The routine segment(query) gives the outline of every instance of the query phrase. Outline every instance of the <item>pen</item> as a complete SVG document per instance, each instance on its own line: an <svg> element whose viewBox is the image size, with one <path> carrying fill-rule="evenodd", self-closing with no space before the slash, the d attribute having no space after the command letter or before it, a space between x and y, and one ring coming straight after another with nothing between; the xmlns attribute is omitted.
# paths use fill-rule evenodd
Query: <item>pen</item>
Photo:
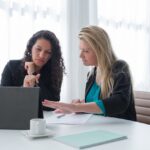
<svg viewBox="0 0 150 150"><path fill-rule="evenodd" d="M60 118L64 116L66 115L64 114L59 114L55 117Z"/></svg>

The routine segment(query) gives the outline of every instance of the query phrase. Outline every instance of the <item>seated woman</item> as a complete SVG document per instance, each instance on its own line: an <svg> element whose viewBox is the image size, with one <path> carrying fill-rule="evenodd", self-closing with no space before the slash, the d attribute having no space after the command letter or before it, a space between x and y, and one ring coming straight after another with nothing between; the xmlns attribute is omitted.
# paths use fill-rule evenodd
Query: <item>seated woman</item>
<svg viewBox="0 0 150 150"><path fill-rule="evenodd" d="M88 75L88 80L86 85L85 100L75 100L71 103L53 102L53 98L52 101L44 100L43 105L48 107L55 108L55 112L60 113L69 113L76 112L74 113L81 112L99 114L106 116L121 118L131 120L136 120L136 114L135 110L133 93L132 88L132 84L128 65L125 61L117 59L112 48L110 40L108 34L101 28L97 26L89 26L81 29L79 34L80 44L80 48L81 52L80 56L85 66L94 66L92 71Z"/></svg>
<svg viewBox="0 0 150 150"><path fill-rule="evenodd" d="M41 30L34 34L33 35L29 40L27 44L24 57L20 60L10 60L5 67L2 74L1 83L2 86L17 86L30 87L39 86L40 88L40 102L45 99L52 99L55 101L59 101L60 99L60 93L63 76L64 69L65 69L61 52L61 50L58 39L57 38L53 32L46 30ZM44 108L46 110L50 110L45 107Z"/></svg>

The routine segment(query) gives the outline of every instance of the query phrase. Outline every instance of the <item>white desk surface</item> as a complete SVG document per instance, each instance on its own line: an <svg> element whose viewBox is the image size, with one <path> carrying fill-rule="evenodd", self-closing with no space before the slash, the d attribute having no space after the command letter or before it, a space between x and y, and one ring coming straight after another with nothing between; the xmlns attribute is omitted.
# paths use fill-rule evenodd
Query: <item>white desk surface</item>
<svg viewBox="0 0 150 150"><path fill-rule="evenodd" d="M103 130L111 131L122 134L127 135L128 139L118 141L101 145L89 148L84 149L87 150L138 150L150 150L150 125L145 124L136 122L129 121L121 119L107 117L97 116L99 115L94 115L88 122L87 124L81 125L53 125L48 125L48 129L52 130L55 134L53 137L57 135L65 135L69 134L76 133L98 129ZM75 150L75 148L66 145L53 140L52 137L43 138L37 139L31 139L26 137L22 134L20 130L0 130L0 150ZM51 113L49 112L44 112L44 116L47 117L51 115Z"/></svg>

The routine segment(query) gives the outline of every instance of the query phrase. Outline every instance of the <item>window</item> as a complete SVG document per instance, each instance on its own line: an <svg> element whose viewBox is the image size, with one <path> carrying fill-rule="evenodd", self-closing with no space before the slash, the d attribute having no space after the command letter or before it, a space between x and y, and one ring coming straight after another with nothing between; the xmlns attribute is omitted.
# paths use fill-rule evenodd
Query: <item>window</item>
<svg viewBox="0 0 150 150"><path fill-rule="evenodd" d="M129 64L133 79L134 87L135 90L148 91L150 91L150 49L150 21L149 4L150 2L147 0L121 0L123 1L117 0L98 0L98 6L97 4L98 14L98 24L106 30L110 36L114 50L118 58L124 59Z"/></svg>
<svg viewBox="0 0 150 150"><path fill-rule="evenodd" d="M63 12L64 8L65 0L13 0L0 0L0 14L1 18L0 39L1 46L0 65L0 75L8 60L13 59L18 59L22 58L26 47L27 42L32 35L34 33L38 31L39 30L45 29L53 31L62 43L64 43L63 32L62 20L64 19L64 14Z"/></svg>

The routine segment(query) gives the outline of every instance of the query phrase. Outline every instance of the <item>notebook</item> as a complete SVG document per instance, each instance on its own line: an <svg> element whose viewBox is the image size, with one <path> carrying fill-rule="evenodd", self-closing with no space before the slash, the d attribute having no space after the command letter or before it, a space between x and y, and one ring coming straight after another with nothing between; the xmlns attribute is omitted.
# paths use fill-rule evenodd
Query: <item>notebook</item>
<svg viewBox="0 0 150 150"><path fill-rule="evenodd" d="M22 87L0 87L0 129L29 129L29 122L31 118L38 118L39 114L39 87L28 88Z"/></svg>
<svg viewBox="0 0 150 150"><path fill-rule="evenodd" d="M124 135L119 134L107 131L99 130L93 130L95 131L91 131L75 134L63 136L55 137L54 140L58 141L71 146L77 148L81 149L90 147L99 145L107 143L116 141L128 138Z"/></svg>

